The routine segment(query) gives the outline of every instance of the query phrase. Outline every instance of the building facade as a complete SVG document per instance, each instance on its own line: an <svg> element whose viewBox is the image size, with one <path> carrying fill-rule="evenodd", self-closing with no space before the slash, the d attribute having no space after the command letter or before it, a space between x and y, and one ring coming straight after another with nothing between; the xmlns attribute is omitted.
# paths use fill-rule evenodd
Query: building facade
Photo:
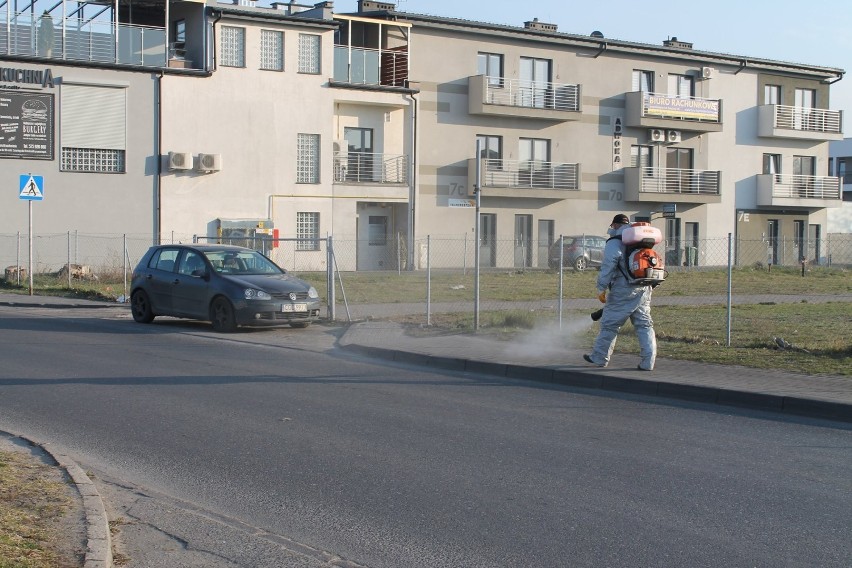
<svg viewBox="0 0 852 568"><path fill-rule="evenodd" d="M667 263L721 264L702 243L728 237L769 242L769 258L737 260L783 263L822 259L819 244L827 231L828 213L842 204L840 180L829 165L829 142L842 139L842 113L829 110L830 84L843 77L844 70L700 51L674 37L653 45L559 32L554 25L532 20L515 27L398 12L394 4L361 0L357 14L336 14L331 1L308 6L286 3L120 0L79 29L80 12L97 7L86 2L34 3L27 14L15 13L7 2L0 40L0 95L17 109L28 92L48 106L51 139L32 131L32 149L0 140L0 182L17 190L20 174L43 174L46 198L36 206L42 230L145 234L152 241L263 237L264 250L289 269L325 269L324 238L330 234L347 251L339 269L413 269L423 266L418 244L428 236L472 245L454 246L436 262L456 266L472 258L479 184L480 261L488 267L547 267L547 249L561 235L602 234L616 211L651 222L664 230ZM0 234L24 229L26 204L11 190L12 206L0 209ZM4 132L33 126L18 113L4 113ZM794 247L772 245L789 237Z"/></svg>

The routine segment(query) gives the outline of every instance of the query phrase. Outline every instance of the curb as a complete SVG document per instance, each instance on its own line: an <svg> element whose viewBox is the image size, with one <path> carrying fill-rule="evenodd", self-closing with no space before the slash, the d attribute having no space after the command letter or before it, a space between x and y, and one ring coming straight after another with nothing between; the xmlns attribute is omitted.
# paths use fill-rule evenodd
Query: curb
<svg viewBox="0 0 852 568"><path fill-rule="evenodd" d="M129 307L128 303L94 303L90 304L68 303L63 303L59 304L55 303L28 301L30 302L4 301L0 301L0 306L11 307L40 308L68 309L81 308L102 308Z"/></svg>
<svg viewBox="0 0 852 568"><path fill-rule="evenodd" d="M108 519L102 499L92 481L73 459L63 453L51 451L47 444L36 441L28 437L12 433L8 435L21 439L32 446L38 447L54 460L56 464L67 472L82 498L86 525L86 548L84 564L84 568L112 568L113 564L111 538Z"/></svg>
<svg viewBox="0 0 852 568"><path fill-rule="evenodd" d="M460 371L566 386L656 397L765 411L804 417L852 423L852 405L809 398L732 390L709 386L680 384L650 379L616 377L589 372L454 358L415 353L384 348L349 344L341 348L368 356L408 364L416 364L443 370Z"/></svg>

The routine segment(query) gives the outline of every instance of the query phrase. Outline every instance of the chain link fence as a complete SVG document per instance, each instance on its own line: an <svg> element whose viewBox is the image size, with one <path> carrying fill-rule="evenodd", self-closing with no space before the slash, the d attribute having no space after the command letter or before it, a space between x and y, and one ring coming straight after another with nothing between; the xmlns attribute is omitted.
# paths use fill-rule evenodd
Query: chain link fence
<svg viewBox="0 0 852 568"><path fill-rule="evenodd" d="M266 235L227 240L172 233L166 242L221 242L259 249L281 266L312 282L326 300L334 299L328 316L338 320L402 318L428 325L447 314L454 314L454 326L471 327L476 304L481 312L517 312L527 318L559 318L566 300L594 298L595 268L602 258L603 237L565 239L560 270L559 238L554 242L483 239L479 248L478 295L475 241L472 236L432 237L416 240L410 252L401 234L387 239L364 240L324 238L316 239L273 239ZM76 232L34 235L32 246L33 286L96 290L109 297L126 297L132 269L150 245L150 237L135 235L101 235ZM844 270L852 267L852 234L833 234L817 241L767 240L736 240L731 245L736 289L737 269L797 268L803 270ZM665 260L669 276L654 296L725 296L725 278L716 278L705 288L696 288L695 279L678 278L678 273L724 273L728 264L728 238L679 242L664 242L654 247ZM29 242L26 234L0 234L0 269L8 286L28 284ZM772 293L771 289L751 293Z"/></svg>

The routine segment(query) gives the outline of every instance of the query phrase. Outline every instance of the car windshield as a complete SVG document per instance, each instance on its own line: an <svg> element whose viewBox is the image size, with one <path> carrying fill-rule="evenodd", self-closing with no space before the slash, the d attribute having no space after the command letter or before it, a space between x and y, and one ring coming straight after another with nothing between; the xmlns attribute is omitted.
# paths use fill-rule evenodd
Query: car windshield
<svg viewBox="0 0 852 568"><path fill-rule="evenodd" d="M255 251L212 250L205 251L205 255L210 262L216 272L224 274L258 275L271 274L281 274L286 272L261 254Z"/></svg>

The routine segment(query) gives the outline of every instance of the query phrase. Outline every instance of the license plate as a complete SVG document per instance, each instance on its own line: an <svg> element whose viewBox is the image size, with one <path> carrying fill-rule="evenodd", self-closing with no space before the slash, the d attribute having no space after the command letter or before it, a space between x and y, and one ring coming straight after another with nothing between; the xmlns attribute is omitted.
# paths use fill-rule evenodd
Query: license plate
<svg viewBox="0 0 852 568"><path fill-rule="evenodd" d="M307 304L301 303L295 304L282 304L282 312L307 312Z"/></svg>

